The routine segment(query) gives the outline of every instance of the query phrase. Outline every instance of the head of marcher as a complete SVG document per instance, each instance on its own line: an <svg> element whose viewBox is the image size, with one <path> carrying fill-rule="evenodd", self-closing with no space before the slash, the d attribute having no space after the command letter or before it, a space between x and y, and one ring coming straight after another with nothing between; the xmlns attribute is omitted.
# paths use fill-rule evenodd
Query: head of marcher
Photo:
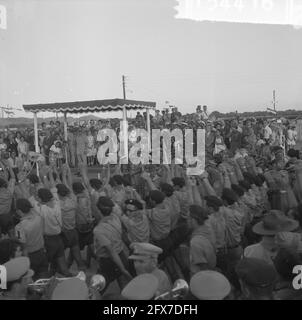
<svg viewBox="0 0 302 320"><path fill-rule="evenodd" d="M162 192L166 195L165 196L169 198L170 197L173 195L174 190L173 186L167 183L162 183L160 187Z"/></svg>
<svg viewBox="0 0 302 320"><path fill-rule="evenodd" d="M33 208L31 204L28 199L20 198L21 199L17 199L16 204L16 208L17 214L21 217L28 215L31 212Z"/></svg>
<svg viewBox="0 0 302 320"><path fill-rule="evenodd" d="M237 203L238 199L238 197L236 193L231 189L228 188L224 188L222 194L222 199L224 203L225 206L231 206L236 203Z"/></svg>
<svg viewBox="0 0 302 320"><path fill-rule="evenodd" d="M97 207L100 211L103 216L108 216L112 213L114 206L114 204L112 200L108 197L100 196L97 203Z"/></svg>
<svg viewBox="0 0 302 320"><path fill-rule="evenodd" d="M72 184L72 188L75 195L79 195L83 193L84 193L85 189L84 185L80 182L75 182Z"/></svg>
<svg viewBox="0 0 302 320"><path fill-rule="evenodd" d="M152 206L157 206L162 204L165 198L165 194L162 192L158 190L153 190L149 192L150 204Z"/></svg>
<svg viewBox="0 0 302 320"><path fill-rule="evenodd" d="M90 179L89 182L91 187L96 191L102 190L101 189L103 185L101 180L94 178L92 179Z"/></svg>
<svg viewBox="0 0 302 320"><path fill-rule="evenodd" d="M64 199L66 197L70 195L70 191L68 187L64 184L57 184L56 186L58 195L60 199Z"/></svg>
<svg viewBox="0 0 302 320"><path fill-rule="evenodd" d="M208 196L206 197L205 197L207 209L208 209L209 213L210 214L214 212L218 212L219 210L223 205L223 203L221 199L215 196Z"/></svg>
<svg viewBox="0 0 302 320"><path fill-rule="evenodd" d="M236 193L239 198L243 197L245 192L245 189L241 187L242 186L236 184L232 184L231 186L232 190Z"/></svg>
<svg viewBox="0 0 302 320"><path fill-rule="evenodd" d="M185 179L181 177L174 177L172 180L173 185L175 190L181 190L185 185Z"/></svg>
<svg viewBox="0 0 302 320"><path fill-rule="evenodd" d="M198 205L191 205L189 208L189 225L193 230L198 228L200 226L204 225L205 222L208 218L209 214L208 210Z"/></svg>
<svg viewBox="0 0 302 320"><path fill-rule="evenodd" d="M254 300L272 300L274 287L278 278L277 273L273 265L270 264L264 260L260 259L252 258L242 258L236 267L236 272L241 286L241 290L243 295L245 299Z"/></svg>
<svg viewBox="0 0 302 320"><path fill-rule="evenodd" d="M53 195L50 190L45 188L42 188L38 190L38 198L40 202L42 205L46 205L50 207L53 207L54 205L54 199Z"/></svg>

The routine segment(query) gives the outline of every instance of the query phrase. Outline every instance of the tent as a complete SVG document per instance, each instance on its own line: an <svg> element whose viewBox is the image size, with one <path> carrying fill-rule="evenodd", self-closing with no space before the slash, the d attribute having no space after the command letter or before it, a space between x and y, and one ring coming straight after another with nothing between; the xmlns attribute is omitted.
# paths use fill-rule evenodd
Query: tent
<svg viewBox="0 0 302 320"><path fill-rule="evenodd" d="M139 110L146 109L147 115L147 127L149 139L148 141L149 151L151 146L151 136L150 117L149 115L150 109L154 109L156 106L156 102L141 101L121 99L109 99L105 100L82 101L70 102L41 104L23 105L24 110L28 112L32 112L34 115L35 146L35 151L39 153L38 132L37 112L45 112L64 113L64 137L67 142L67 113L78 113L101 112L119 111L123 111L123 121L124 143L124 149L128 157L128 139L125 138L128 132L127 121L127 110Z"/></svg>

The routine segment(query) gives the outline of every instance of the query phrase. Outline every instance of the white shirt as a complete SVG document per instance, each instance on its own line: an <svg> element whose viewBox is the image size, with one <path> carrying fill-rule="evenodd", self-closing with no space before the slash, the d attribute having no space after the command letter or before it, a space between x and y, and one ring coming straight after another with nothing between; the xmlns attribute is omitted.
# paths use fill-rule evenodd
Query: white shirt
<svg viewBox="0 0 302 320"><path fill-rule="evenodd" d="M294 130L289 129L287 133L288 137L287 142L289 145L295 145L296 143L297 136L297 132Z"/></svg>
<svg viewBox="0 0 302 320"><path fill-rule="evenodd" d="M264 129L264 139L269 139L271 137L272 133L272 129L267 125Z"/></svg>

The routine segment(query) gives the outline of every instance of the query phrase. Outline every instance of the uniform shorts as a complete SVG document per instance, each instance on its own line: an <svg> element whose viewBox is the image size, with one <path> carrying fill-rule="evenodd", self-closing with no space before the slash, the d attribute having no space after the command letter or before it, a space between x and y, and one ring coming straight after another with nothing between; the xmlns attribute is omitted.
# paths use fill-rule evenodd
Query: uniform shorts
<svg viewBox="0 0 302 320"><path fill-rule="evenodd" d="M73 230L63 230L61 236L62 234L62 237L65 248L71 248L77 246L79 246L79 238L78 233L76 229L71 229Z"/></svg>
<svg viewBox="0 0 302 320"><path fill-rule="evenodd" d="M39 250L28 254L30 261L30 265L32 270L35 272L34 277L35 279L39 279L40 277L44 277L47 275L48 269L48 262L46 253L44 248L43 248Z"/></svg>
<svg viewBox="0 0 302 320"><path fill-rule="evenodd" d="M94 238L93 234L93 230L86 233L78 232L78 234L80 250L83 250L85 247L90 245L93 244Z"/></svg>
<svg viewBox="0 0 302 320"><path fill-rule="evenodd" d="M50 263L54 263L56 259L63 257L64 257L64 244L61 235L50 235L52 236L45 235L44 237L45 247L47 255L48 260Z"/></svg>

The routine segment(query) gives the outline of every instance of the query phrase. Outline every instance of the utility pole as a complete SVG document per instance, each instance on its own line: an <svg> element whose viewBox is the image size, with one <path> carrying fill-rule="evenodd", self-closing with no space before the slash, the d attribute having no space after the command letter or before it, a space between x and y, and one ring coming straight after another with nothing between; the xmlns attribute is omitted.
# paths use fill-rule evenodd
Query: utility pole
<svg viewBox="0 0 302 320"><path fill-rule="evenodd" d="M123 74L122 79L123 93L123 98L125 101L126 97L125 82L125 77Z"/></svg>
<svg viewBox="0 0 302 320"><path fill-rule="evenodd" d="M276 97L276 90L273 90L273 99L272 103L273 105L273 109L271 108L267 108L267 111L271 112L276 115L277 115L276 104L277 104Z"/></svg>
<svg viewBox="0 0 302 320"><path fill-rule="evenodd" d="M275 93L276 93L274 89L273 91L273 105L275 113L276 111L276 97Z"/></svg>

